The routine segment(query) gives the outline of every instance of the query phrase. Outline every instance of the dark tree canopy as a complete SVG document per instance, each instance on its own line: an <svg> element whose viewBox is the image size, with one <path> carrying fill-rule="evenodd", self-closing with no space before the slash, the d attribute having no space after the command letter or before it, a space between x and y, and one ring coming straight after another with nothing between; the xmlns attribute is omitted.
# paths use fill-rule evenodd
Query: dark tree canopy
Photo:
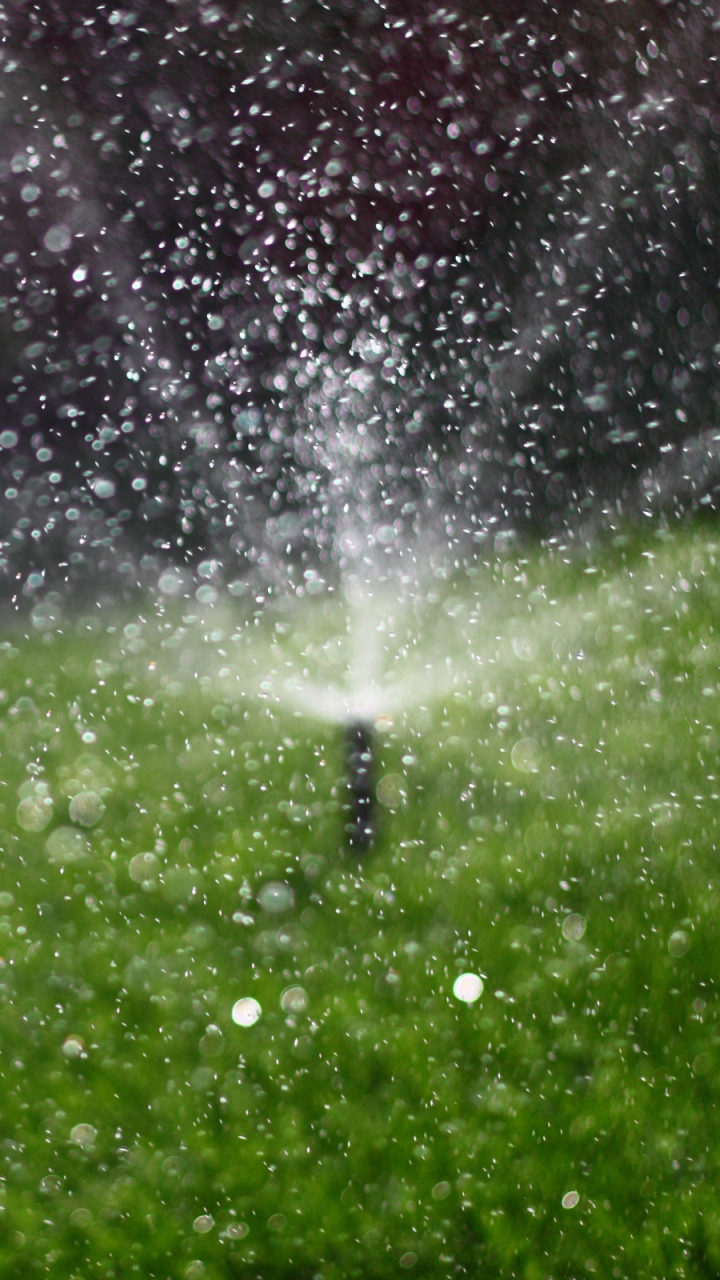
<svg viewBox="0 0 720 1280"><path fill-rule="evenodd" d="M202 564L205 575L238 578L253 564L332 555L342 506L355 503L371 536L375 521L405 536L432 511L451 540L476 537L493 520L555 529L583 512L669 500L715 502L719 332L720 103L714 6L685 2L587 0L573 8L534 0L456 3L293 0L285 4L141 1L122 9L79 0L16 0L2 18L0 205L5 250L0 256L2 573L11 592L29 594L66 576L112 592L171 561Z"/></svg>

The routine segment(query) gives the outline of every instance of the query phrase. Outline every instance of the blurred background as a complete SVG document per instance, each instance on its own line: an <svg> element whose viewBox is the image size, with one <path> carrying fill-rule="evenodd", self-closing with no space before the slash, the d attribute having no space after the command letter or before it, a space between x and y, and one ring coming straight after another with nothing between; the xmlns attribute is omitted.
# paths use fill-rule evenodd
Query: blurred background
<svg viewBox="0 0 720 1280"><path fill-rule="evenodd" d="M114 599L163 580L169 596L254 582L298 583L307 569L330 576L342 568L347 539L410 546L421 528L462 560L504 529L532 528L546 536L715 502L720 466L717 441L719 129L716 6L669 0L591 0L558 8L538 0L459 0L456 4L306 0L110 5L17 0L6 5L1 69L0 438L0 583L17 605L66 587Z"/></svg>

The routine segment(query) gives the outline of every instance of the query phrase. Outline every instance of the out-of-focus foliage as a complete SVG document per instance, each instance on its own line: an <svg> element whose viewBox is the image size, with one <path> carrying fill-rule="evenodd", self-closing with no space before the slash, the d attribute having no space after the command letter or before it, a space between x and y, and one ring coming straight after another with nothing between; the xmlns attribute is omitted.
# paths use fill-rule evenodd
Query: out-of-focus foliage
<svg viewBox="0 0 720 1280"><path fill-rule="evenodd" d="M639 1278L713 1276L720 1265L718 1055L718 625L720 545L712 534L619 547L590 563L511 559L481 572L471 595L458 588L451 607L459 629L473 636L474 679L449 699L411 710L380 738L376 787L384 818L377 848L361 860L342 855L343 748L335 733L232 691L247 648L218 617L212 634L189 618L98 626L97 611L65 634L55 625L2 642L0 830L0 1206L0 1275L91 1279L136 1274L190 1280L252 1277L384 1278L400 1269L432 1277L487 1274L569 1280L580 1273Z"/></svg>
<svg viewBox="0 0 720 1280"><path fill-rule="evenodd" d="M47 571L117 592L141 577L156 580L165 560L205 560L209 577L235 576L256 563L269 576L285 554L336 555L334 438L341 431L367 472L355 500L383 504L385 521L402 537L435 510L448 538L463 543L494 521L557 524L617 502L650 510L656 500L715 500L719 131L716 7L692 2L461 3L200 3L108 5L13 0L2 17L0 180L0 308L3 573L10 588L33 595Z"/></svg>

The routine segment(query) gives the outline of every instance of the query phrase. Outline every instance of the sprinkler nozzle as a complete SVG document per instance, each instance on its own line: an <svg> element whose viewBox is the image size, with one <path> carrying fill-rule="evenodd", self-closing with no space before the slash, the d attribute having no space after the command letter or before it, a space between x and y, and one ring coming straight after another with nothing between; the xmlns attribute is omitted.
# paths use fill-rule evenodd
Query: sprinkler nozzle
<svg viewBox="0 0 720 1280"><path fill-rule="evenodd" d="M375 838L373 782L373 727L366 722L358 721L348 725L346 731L350 819L346 826L351 846L357 850L365 850L372 846Z"/></svg>

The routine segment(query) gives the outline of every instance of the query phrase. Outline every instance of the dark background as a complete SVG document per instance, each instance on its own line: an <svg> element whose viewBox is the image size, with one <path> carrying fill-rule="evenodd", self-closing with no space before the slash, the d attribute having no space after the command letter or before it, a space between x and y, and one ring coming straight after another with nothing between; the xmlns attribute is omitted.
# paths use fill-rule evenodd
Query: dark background
<svg viewBox="0 0 720 1280"><path fill-rule="evenodd" d="M525 525L546 534L580 524L715 504L720 254L718 35L712 5L650 1L605 4L370 2L140 3L129 6L21 1L7 6L0 77L0 361L1 571L6 592L22 601L66 579L96 594L121 595L176 561L214 582L337 558L337 494L333 495L333 431L358 442L358 495L370 536L376 519L407 543L430 514L450 546L466 548L500 526Z"/></svg>

